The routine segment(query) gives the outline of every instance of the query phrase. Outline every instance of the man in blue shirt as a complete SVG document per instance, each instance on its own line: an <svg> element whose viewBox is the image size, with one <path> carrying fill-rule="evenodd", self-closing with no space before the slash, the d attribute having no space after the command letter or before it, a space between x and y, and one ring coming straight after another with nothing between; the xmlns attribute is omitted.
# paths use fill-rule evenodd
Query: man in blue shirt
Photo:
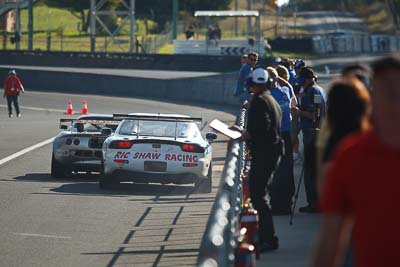
<svg viewBox="0 0 400 267"><path fill-rule="evenodd" d="M292 201L295 189L293 169L293 158L292 145L290 133L290 127L292 118L291 113L291 108L297 106L297 101L292 88L288 82L278 76L277 70L269 66L267 70L272 79L272 83L270 91L271 94L280 106L282 113L282 117L280 131L280 137L284 140L285 152L284 156L281 158L281 162L272 183L271 192L271 199L272 213L275 215L287 215L291 213ZM283 66L279 66L276 68L284 68ZM287 69L285 68L287 75L288 77Z"/></svg>
<svg viewBox="0 0 400 267"><path fill-rule="evenodd" d="M296 108L292 111L300 117L300 127L303 134L304 156L304 160L303 164L304 170L304 181L308 205L299 209L300 212L318 212L317 204L316 167L316 139L322 118L325 116L326 110L326 95L324 91L316 82L316 77L312 69L308 67L303 67L300 71L298 77L299 82L304 89L304 93L301 99L299 108Z"/></svg>
<svg viewBox="0 0 400 267"><path fill-rule="evenodd" d="M242 106L247 106L248 101L250 97L250 94L248 89L247 80L253 68L257 63L258 59L258 54L254 52L250 52L248 55L248 62L242 65L241 69L240 69L236 87L234 95L238 99Z"/></svg>

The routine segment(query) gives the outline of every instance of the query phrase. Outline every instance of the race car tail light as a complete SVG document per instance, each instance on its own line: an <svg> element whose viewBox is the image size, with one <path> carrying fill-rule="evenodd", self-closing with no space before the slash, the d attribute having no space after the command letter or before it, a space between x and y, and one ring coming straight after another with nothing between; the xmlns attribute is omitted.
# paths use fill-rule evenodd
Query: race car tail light
<svg viewBox="0 0 400 267"><path fill-rule="evenodd" d="M182 151L189 152L202 153L204 152L204 148L196 144L190 144L188 143L186 144L187 143L181 145L181 147Z"/></svg>
<svg viewBox="0 0 400 267"><path fill-rule="evenodd" d="M114 159L115 164L116 163L123 164L127 164L130 162L128 160L116 159Z"/></svg>
<svg viewBox="0 0 400 267"><path fill-rule="evenodd" d="M72 140L70 139L66 139L66 143L67 145L71 145L72 144Z"/></svg>
<svg viewBox="0 0 400 267"><path fill-rule="evenodd" d="M183 165L182 163L183 167L196 167L199 165L196 163L183 163Z"/></svg>
<svg viewBox="0 0 400 267"><path fill-rule="evenodd" d="M73 143L75 144L73 145L79 145L80 144L80 140L79 139L75 139Z"/></svg>
<svg viewBox="0 0 400 267"><path fill-rule="evenodd" d="M133 143L133 141L131 140L127 141L115 140L109 144L109 148L116 149L130 149L132 147Z"/></svg>

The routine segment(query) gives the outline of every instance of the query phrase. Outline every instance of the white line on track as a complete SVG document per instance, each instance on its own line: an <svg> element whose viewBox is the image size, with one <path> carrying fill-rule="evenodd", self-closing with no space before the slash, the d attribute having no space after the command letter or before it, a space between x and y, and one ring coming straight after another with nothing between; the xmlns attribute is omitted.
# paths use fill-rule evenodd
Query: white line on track
<svg viewBox="0 0 400 267"><path fill-rule="evenodd" d="M52 142L54 138L55 137L53 137L49 139L34 145L24 149L9 156L0 160L0 166L7 162L23 155L36 149L46 145Z"/></svg>
<svg viewBox="0 0 400 267"><path fill-rule="evenodd" d="M41 108L25 106L21 106L22 111L23 109L39 111L57 112L63 113L66 111L64 110L57 109ZM0 107L7 107L7 105L0 105Z"/></svg>
<svg viewBox="0 0 400 267"><path fill-rule="evenodd" d="M71 237L64 236L52 235L35 234L27 233L13 233L16 235L32 237L41 237L46 238L63 239L71 239Z"/></svg>

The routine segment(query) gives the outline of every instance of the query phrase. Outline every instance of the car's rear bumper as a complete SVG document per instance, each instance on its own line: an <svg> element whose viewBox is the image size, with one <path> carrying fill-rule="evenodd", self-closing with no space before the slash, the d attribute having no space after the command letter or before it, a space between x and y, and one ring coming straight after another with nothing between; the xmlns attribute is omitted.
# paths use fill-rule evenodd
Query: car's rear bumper
<svg viewBox="0 0 400 267"><path fill-rule="evenodd" d="M91 171L98 172L102 171L103 167L102 166L101 159L95 158L88 158L68 157L63 157L61 158L56 159L57 161L64 166L72 170L73 171Z"/></svg>
<svg viewBox="0 0 400 267"><path fill-rule="evenodd" d="M137 172L125 170L116 170L111 173L103 177L115 182L125 182L129 181L141 183L167 183L182 184L186 184L193 183L201 179L205 179L206 177L192 173L183 173L175 174L161 173Z"/></svg>

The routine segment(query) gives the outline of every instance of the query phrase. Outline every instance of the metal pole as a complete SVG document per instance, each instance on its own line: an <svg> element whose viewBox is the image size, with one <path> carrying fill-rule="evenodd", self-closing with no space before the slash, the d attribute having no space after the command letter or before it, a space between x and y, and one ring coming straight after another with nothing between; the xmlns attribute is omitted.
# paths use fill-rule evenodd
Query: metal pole
<svg viewBox="0 0 400 267"><path fill-rule="evenodd" d="M235 35L237 38L238 34L238 19L239 18L235 17L234 24L234 29ZM236 12L238 9L238 0L235 0L234 7Z"/></svg>
<svg viewBox="0 0 400 267"><path fill-rule="evenodd" d="M90 48L92 53L95 52L96 42L96 20L95 15L96 17L96 0L90 0Z"/></svg>
<svg viewBox="0 0 400 267"><path fill-rule="evenodd" d="M248 17L247 22L247 35L250 35L252 32L251 21L251 17ZM252 0L247 0L247 2L248 10L252 10Z"/></svg>
<svg viewBox="0 0 400 267"><path fill-rule="evenodd" d="M263 50L264 45L261 44L262 35L261 30L261 25L260 18L258 15L256 18L256 38L258 50L258 52L261 58L264 58L264 48Z"/></svg>
<svg viewBox="0 0 400 267"><path fill-rule="evenodd" d="M297 37L297 3L295 7L294 18L294 33L296 39Z"/></svg>
<svg viewBox="0 0 400 267"><path fill-rule="evenodd" d="M172 36L173 40L176 40L177 38L177 22L178 8L179 10L178 4L178 0L173 0L172 11L173 12L172 15L173 16L172 21L173 21Z"/></svg>
<svg viewBox="0 0 400 267"><path fill-rule="evenodd" d="M281 8L280 6L276 6L276 10L275 25L275 38L279 37L278 36L279 20L279 19Z"/></svg>
<svg viewBox="0 0 400 267"><path fill-rule="evenodd" d="M130 10L130 54L131 52L132 54L135 49L135 41L134 37L135 31L135 0L131 0L130 3L129 12Z"/></svg>
<svg viewBox="0 0 400 267"><path fill-rule="evenodd" d="M18 2L16 10L15 24L14 29L16 34L19 35L20 35L20 13L19 2ZM20 41L17 41L16 39L16 50L19 50L20 48Z"/></svg>
<svg viewBox="0 0 400 267"><path fill-rule="evenodd" d="M33 19L34 21L33 14L33 0L29 0L28 13L28 50L32 51L33 49Z"/></svg>

